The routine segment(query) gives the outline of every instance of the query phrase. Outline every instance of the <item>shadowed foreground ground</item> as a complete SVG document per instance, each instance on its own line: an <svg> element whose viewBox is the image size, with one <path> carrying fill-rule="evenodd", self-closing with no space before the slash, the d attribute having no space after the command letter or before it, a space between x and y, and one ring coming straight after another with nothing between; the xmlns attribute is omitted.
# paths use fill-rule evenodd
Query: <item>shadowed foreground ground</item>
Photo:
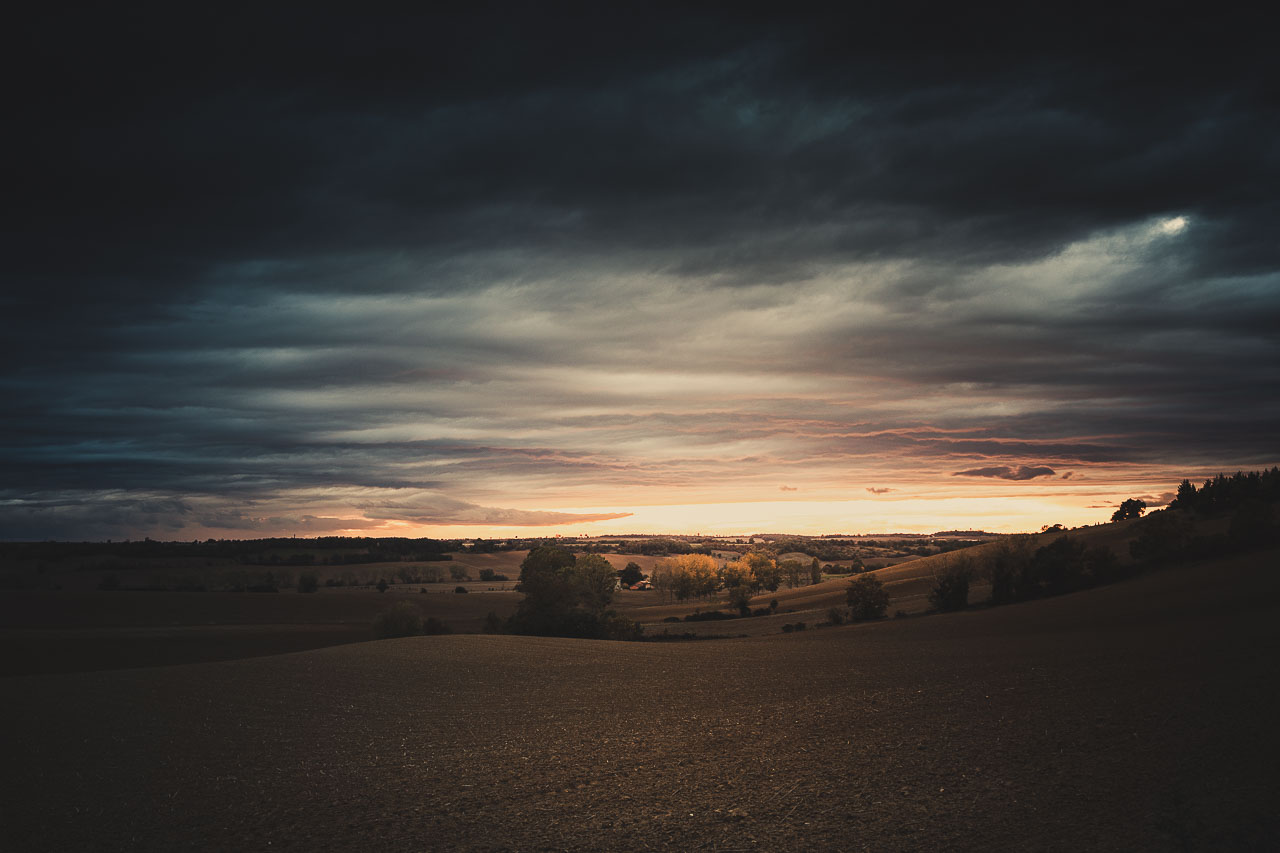
<svg viewBox="0 0 1280 853"><path fill-rule="evenodd" d="M1274 770L1280 763L1276 688L1280 587L1273 552L1211 566L1191 567L1056 600L969 613L742 640L655 645L473 635L394 640L224 663L0 679L4 732L4 849L645 849L1215 849L1278 849L1280 837Z"/></svg>

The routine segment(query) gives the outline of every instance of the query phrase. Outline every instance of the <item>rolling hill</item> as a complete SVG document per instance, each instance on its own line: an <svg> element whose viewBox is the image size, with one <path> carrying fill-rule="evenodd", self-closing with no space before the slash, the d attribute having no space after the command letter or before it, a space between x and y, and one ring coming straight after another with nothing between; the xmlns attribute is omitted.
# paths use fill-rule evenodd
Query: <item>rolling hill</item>
<svg viewBox="0 0 1280 853"><path fill-rule="evenodd" d="M1275 649L1280 641L1280 551L1185 566L1073 595L982 611L718 642L655 645L478 635L389 640L221 663L0 679L6 741L3 827L11 850L380 849L927 849L1146 850L1275 849L1280 837L1273 779L1280 757Z"/></svg>

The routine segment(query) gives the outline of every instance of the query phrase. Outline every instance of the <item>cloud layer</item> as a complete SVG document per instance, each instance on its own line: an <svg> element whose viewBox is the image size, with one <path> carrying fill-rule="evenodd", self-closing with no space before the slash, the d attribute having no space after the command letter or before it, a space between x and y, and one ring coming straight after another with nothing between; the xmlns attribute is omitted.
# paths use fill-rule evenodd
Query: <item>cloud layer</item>
<svg viewBox="0 0 1280 853"><path fill-rule="evenodd" d="M995 466L956 472L954 476L982 477L1016 481L1030 480L1039 477L1053 476L1056 472L1047 466L1036 466L1020 465L1015 468L1007 466Z"/></svg>
<svg viewBox="0 0 1280 853"><path fill-rule="evenodd" d="M679 24L640 13L555 20L514 8L380 23L220 15L174 39L167 16L39 21L27 65L50 71L15 104L15 161L26 164L7 193L0 382L9 405L0 445L0 537L25 538L425 529L435 525L538 526L621 519L632 505L774 499L780 490L834 501L865 491L927 497L965 483L1004 490L1070 468L1052 487L1077 495L1150 491L1189 475L1275 463L1280 381L1280 223L1277 108L1265 89L1276 60L1259 32L1163 31L1158 38L1108 40L1078 21L903 20L895 12L789 20L691 15Z"/></svg>

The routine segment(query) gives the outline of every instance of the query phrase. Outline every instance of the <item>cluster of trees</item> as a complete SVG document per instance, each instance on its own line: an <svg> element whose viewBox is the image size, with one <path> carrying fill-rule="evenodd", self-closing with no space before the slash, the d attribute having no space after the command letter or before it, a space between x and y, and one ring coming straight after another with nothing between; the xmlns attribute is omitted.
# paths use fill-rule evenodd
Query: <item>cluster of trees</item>
<svg viewBox="0 0 1280 853"><path fill-rule="evenodd" d="M699 598L714 599L721 590L725 591L731 604L744 614L749 613L749 600L762 590L775 591L784 583L791 587L821 581L821 565L815 557L808 565L790 559L779 564L773 557L761 552L748 552L732 562L724 563L704 554L687 554L664 558L656 564L651 575L651 584L666 596L682 601Z"/></svg>
<svg viewBox="0 0 1280 853"><path fill-rule="evenodd" d="M1101 546L1088 546L1078 538L1068 534L1061 536L1044 546L1033 550L1031 537L1013 537L1000 541L986 556L985 572L991 584L991 604L1002 604L1061 594L1115 581L1125 575L1126 571L1109 548Z"/></svg>
<svg viewBox="0 0 1280 853"><path fill-rule="evenodd" d="M1274 503L1280 500L1280 466L1259 472L1239 472L1230 476L1219 475L1206 481L1198 488L1185 478L1179 486L1175 499L1168 505L1172 509L1187 510L1201 516L1210 517L1233 511L1248 504L1259 503Z"/></svg>
<svg viewBox="0 0 1280 853"><path fill-rule="evenodd" d="M1146 504L1136 497L1123 502L1112 520L1140 519L1133 528L1137 535L1128 548L1133 562L1123 564L1109 548L1088 545L1068 533L1041 547L1033 548L1031 537L1017 536L999 541L977 561L959 560L938 574L929 600L937 610L959 609L967 604L968 583L981 572L991 583L990 603L1000 604L1065 593L1116 581L1149 567L1271 546L1280 541L1280 529L1273 504L1280 499L1280 468L1221 477L1206 481L1199 490L1185 479L1179 488L1177 499L1167 508L1142 517ZM1198 534L1196 519L1230 514L1226 533Z"/></svg>
<svg viewBox="0 0 1280 853"><path fill-rule="evenodd" d="M420 610L412 602L401 601L390 606L373 618L372 632L375 639L383 639L425 635L435 635L452 633L452 629L444 622L436 617L423 618Z"/></svg>
<svg viewBox="0 0 1280 853"><path fill-rule="evenodd" d="M1196 517L1192 514L1169 509L1154 513L1142 522L1136 539L1130 545L1131 556L1142 565L1155 565L1240 552L1274 545L1280 541L1280 529L1273 504L1257 500L1242 502L1231 514L1226 533L1201 534L1197 528Z"/></svg>
<svg viewBox="0 0 1280 853"><path fill-rule="evenodd" d="M446 552L460 550L461 544L458 540L411 539L402 537L344 537L332 536L309 539L275 538L246 540L160 541L149 539L114 542L24 542L0 543L0 561L38 560L54 562L92 557L120 560L188 559L196 558L237 562L243 564L296 566L357 564L374 562L437 561L450 559Z"/></svg>
<svg viewBox="0 0 1280 853"><path fill-rule="evenodd" d="M576 555L559 546L540 546L531 550L521 565L521 574L516 589L525 594L516 613L499 627L503 632L518 634L607 639L638 639L641 632L636 624L616 614L610 607L618 576L607 559L596 554Z"/></svg>
<svg viewBox="0 0 1280 853"><path fill-rule="evenodd" d="M662 556L688 554L693 553L694 549L689 543L678 539L654 538L640 543L638 549L640 554L647 556Z"/></svg>

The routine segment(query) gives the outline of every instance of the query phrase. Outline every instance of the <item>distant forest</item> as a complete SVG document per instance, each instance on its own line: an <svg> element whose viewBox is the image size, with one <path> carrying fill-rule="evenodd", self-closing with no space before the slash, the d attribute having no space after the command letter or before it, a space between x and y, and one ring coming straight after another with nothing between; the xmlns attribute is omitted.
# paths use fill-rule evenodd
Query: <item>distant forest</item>
<svg viewBox="0 0 1280 853"><path fill-rule="evenodd" d="M1238 473L1229 476L1221 474L1207 480L1198 488L1186 478L1178 488L1176 498L1168 505L1172 509L1183 509L1207 517L1234 511L1244 505L1255 502L1267 503L1280 501L1280 466L1259 472Z"/></svg>
<svg viewBox="0 0 1280 853"><path fill-rule="evenodd" d="M320 537L316 538L276 538L245 540L213 540L182 542L168 542L149 539L113 542L51 542L0 543L0 560L57 560L106 556L124 559L174 558L201 558L260 565L312 566L317 565L350 565L366 563L413 561L423 562L449 560L448 552L464 550L463 543L457 540L351 537Z"/></svg>

